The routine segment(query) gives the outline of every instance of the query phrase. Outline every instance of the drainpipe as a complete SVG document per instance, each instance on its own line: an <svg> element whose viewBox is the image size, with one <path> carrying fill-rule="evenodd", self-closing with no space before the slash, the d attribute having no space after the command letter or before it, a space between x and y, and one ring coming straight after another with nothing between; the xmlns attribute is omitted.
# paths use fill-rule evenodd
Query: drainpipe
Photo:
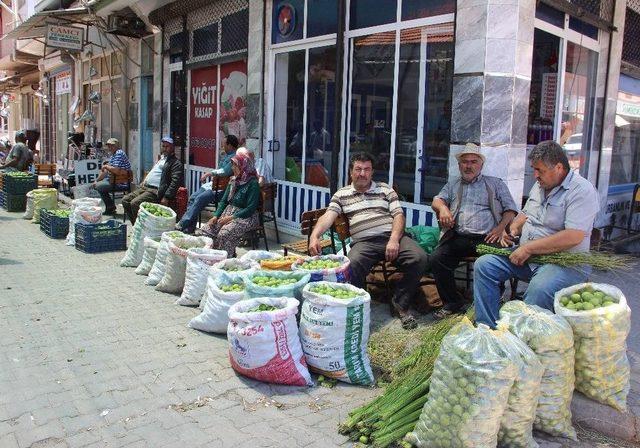
<svg viewBox="0 0 640 448"><path fill-rule="evenodd" d="M343 67L344 63L344 38L346 7L346 0L337 0L337 12L338 16L337 26L336 49L335 95L334 103L335 107L334 124L334 135L336 136L333 141L333 145L331 159L332 176L330 182L330 193L332 194L338 190L338 184L339 154L343 137L340 133L342 118L343 77L344 73Z"/></svg>
<svg viewBox="0 0 640 448"><path fill-rule="evenodd" d="M260 157L263 157L264 133L264 112L265 84L266 78L265 74L266 62L266 18L267 10L266 3L263 1L262 28L262 34L263 42L262 46L261 75L261 88L259 102L260 100L259 111L259 130L260 134L259 139L259 143Z"/></svg>
<svg viewBox="0 0 640 448"><path fill-rule="evenodd" d="M182 57L182 66L181 70L183 79L181 93L181 112L183 112L184 122L182 127L181 138L183 144L181 154L181 162L185 165L185 157L187 145L186 138L186 123L187 103L186 105L187 97L187 83L186 62L189 50L189 40L187 29L187 17L185 14L182 18L183 46Z"/></svg>
<svg viewBox="0 0 640 448"><path fill-rule="evenodd" d="M161 41L160 62L160 125L160 137L161 139L164 132L164 115L163 111L164 101L164 46L165 26L164 21L161 26L161 30L160 37Z"/></svg>

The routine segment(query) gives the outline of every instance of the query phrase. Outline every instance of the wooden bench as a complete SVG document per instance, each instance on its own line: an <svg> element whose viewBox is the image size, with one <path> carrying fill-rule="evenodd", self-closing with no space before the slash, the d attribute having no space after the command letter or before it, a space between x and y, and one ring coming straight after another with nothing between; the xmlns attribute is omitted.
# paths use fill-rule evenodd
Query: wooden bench
<svg viewBox="0 0 640 448"><path fill-rule="evenodd" d="M309 244L312 231L319 218L326 212L327 208L322 208L303 212L301 215L301 231L302 235L307 235L306 239L296 241L292 243L282 244L285 257L289 251L305 255L310 255L309 250ZM331 246L333 253L336 253L335 246L335 240L332 232L330 238L325 238L320 241L321 250Z"/></svg>
<svg viewBox="0 0 640 448"><path fill-rule="evenodd" d="M34 169L35 173L38 177L38 188L49 188L53 187L53 177L56 173L57 169L57 165L54 163L36 163Z"/></svg>

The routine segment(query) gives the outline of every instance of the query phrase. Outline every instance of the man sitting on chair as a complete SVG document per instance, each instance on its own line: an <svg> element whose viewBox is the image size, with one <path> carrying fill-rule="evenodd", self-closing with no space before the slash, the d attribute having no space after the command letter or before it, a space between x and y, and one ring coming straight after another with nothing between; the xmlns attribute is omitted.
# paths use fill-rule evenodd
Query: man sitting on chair
<svg viewBox="0 0 640 448"><path fill-rule="evenodd" d="M408 329L417 327L416 321L410 310L410 306L426 267L427 257L425 253L412 239L405 235L405 218L396 192L385 183L373 182L373 158L365 153L355 153L351 159L351 174L352 184L338 190L333 196L325 214L320 218L314 227L310 237L309 250L312 255L321 254L320 236L329 229L340 214L344 214L348 220L352 243L348 256L351 263L352 285L364 288L366 278L375 264L381 261L393 262L404 275L403 279L397 286L392 302L393 306L400 316L403 328Z"/></svg>
<svg viewBox="0 0 640 448"><path fill-rule="evenodd" d="M461 311L464 306L464 299L457 290L454 276L455 270L464 257L477 256L476 247L481 242L498 243L506 227L517 214L518 209L506 185L500 178L483 175L482 170L485 160L484 155L480 153L479 147L468 143L464 150L456 155L460 176L448 182L433 200L432 207L436 214L441 228L444 232L437 247L429 257L429 262L439 295L445 306L436 311L435 317L440 319Z"/></svg>
<svg viewBox="0 0 640 448"><path fill-rule="evenodd" d="M116 212L116 206L111 196L112 187L109 176L111 175L115 176L128 173L131 169L129 160L124 150L119 147L119 141L115 138L109 138L106 143L107 151L112 154L108 163L102 165L101 171L96 180L91 186L99 192L106 208L104 215L114 215Z"/></svg>
<svg viewBox="0 0 640 448"><path fill-rule="evenodd" d="M229 135L225 137L224 150L225 154L219 162L219 168L213 170L205 173L201 177L201 182L204 182L198 190L192 194L188 201L187 210L175 227L178 230L184 231L186 233L193 233L199 216L201 212L207 205L215 200L216 196L219 192L214 191L214 184L213 180L218 177L230 177L232 174L232 164L231 160L236 154L239 143L237 137L233 135ZM208 178L213 179L207 182Z"/></svg>

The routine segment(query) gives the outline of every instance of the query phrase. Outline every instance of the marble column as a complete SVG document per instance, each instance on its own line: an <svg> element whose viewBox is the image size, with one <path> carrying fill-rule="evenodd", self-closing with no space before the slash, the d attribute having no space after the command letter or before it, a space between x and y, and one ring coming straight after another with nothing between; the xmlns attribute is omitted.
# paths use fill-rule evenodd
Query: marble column
<svg viewBox="0 0 640 448"><path fill-rule="evenodd" d="M517 203L522 199L525 171L527 124L533 45L535 0L459 0L456 21L456 32L449 168L450 178L459 173L454 155L470 142L480 145L481 150L487 159L483 172L504 179Z"/></svg>
<svg viewBox="0 0 640 448"><path fill-rule="evenodd" d="M263 62L263 47L264 37L263 22L263 16L265 8L265 1L249 0L249 25L248 48L248 57L247 104L246 108L247 114L245 119L247 124L247 147L252 148L259 156L260 150L259 146L260 136L260 112L261 94L263 82L262 76L266 76L263 72L262 66Z"/></svg>

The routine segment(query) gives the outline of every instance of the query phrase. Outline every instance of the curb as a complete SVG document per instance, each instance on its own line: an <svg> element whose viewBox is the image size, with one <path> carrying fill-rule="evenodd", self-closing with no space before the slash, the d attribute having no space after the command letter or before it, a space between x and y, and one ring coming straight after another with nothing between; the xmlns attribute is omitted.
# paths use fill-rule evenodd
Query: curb
<svg viewBox="0 0 640 448"><path fill-rule="evenodd" d="M574 422L584 427L592 429L605 435L619 439L635 442L640 442L640 417L636 416L630 408L625 412L621 412L609 406L597 402L588 398L579 392L574 391L571 407Z"/></svg>

